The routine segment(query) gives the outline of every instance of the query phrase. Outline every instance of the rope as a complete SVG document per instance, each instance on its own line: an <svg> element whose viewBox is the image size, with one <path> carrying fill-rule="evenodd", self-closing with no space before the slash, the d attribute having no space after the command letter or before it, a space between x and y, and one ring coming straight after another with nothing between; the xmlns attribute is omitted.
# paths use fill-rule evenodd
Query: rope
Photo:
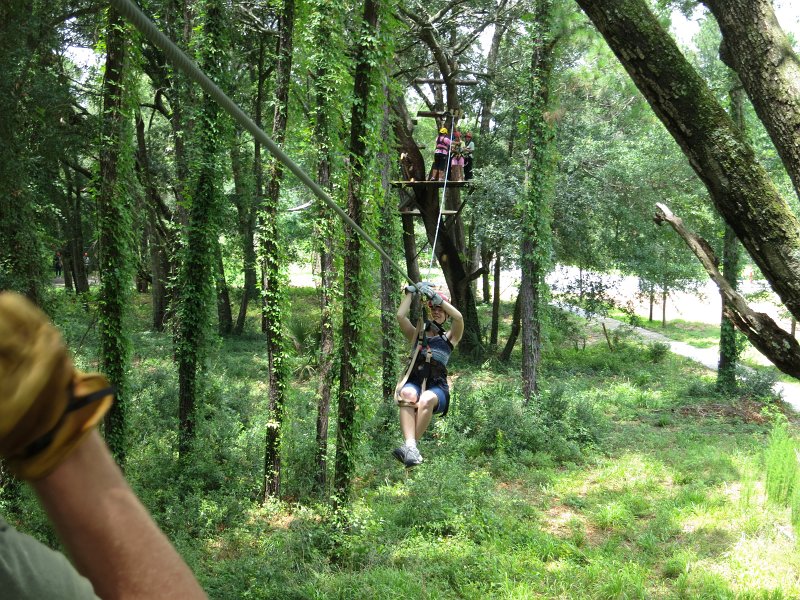
<svg viewBox="0 0 800 600"><path fill-rule="evenodd" d="M179 48L156 27L154 23L137 8L131 0L110 0L111 4L137 28L150 42L163 51L172 64L178 68L199 85L210 96L240 125L249 132L268 149L270 153L286 167L320 199L328 205L334 212L360 235L399 273L411 284L415 283L371 237L297 164L249 117Z"/></svg>
<svg viewBox="0 0 800 600"><path fill-rule="evenodd" d="M439 211L435 233L434 240L432 247L430 264L428 270L428 279L430 279L430 275L435 261L435 249L437 244L439 231L445 199L451 161L451 156L453 141L453 137L455 132L454 125L455 116L451 114L450 139L450 143L448 147L447 164L446 164L444 184L442 189L442 193L439 205Z"/></svg>

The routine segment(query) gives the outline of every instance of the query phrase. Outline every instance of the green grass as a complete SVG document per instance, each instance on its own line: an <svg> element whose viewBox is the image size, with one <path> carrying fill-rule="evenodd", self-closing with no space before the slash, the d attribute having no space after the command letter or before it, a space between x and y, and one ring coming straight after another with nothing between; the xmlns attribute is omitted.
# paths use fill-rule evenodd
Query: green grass
<svg viewBox="0 0 800 600"><path fill-rule="evenodd" d="M530 407L521 402L518 355L506 366L491 358L476 366L455 355L452 409L448 418L436 421L421 445L426 463L409 473L398 467L389 451L399 440L394 409L382 405L377 391L380 374L374 353L364 367L359 403L363 411L363 429L353 501L337 513L311 494L316 398L315 377L293 381L288 393L282 500L259 504L267 396L264 382L267 366L255 311L245 337L218 340L209 362L199 430L201 441L190 465L179 464L174 455L177 397L169 334L147 332L146 298L140 298L136 309L130 421L132 450L127 473L148 507L187 559L212 598L350 599L355 598L439 599L800 598L800 553L791 537L791 508L765 501L764 451L777 409L740 398L716 395L709 371L670 353L657 364L647 359L647 347L623 339L612 353L602 340L579 350L553 330L543 358L540 400ZM64 298L55 311L71 341L82 338L90 318ZM292 313L304 319L315 319L313 292L293 290ZM87 334L78 361L92 363L97 339ZM504 304L501 343L505 340L511 307Z"/></svg>

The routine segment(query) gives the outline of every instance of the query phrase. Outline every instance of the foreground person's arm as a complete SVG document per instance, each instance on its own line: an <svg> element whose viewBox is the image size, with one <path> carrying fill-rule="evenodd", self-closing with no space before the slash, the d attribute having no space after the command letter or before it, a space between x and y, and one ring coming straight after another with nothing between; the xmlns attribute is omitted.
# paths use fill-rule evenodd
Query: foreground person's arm
<svg viewBox="0 0 800 600"><path fill-rule="evenodd" d="M92 582L96 594L105 600L157 598L182 599L207 598L195 577L128 485L99 434L93 430L65 459L56 469L46 476L31 483L78 571Z"/></svg>

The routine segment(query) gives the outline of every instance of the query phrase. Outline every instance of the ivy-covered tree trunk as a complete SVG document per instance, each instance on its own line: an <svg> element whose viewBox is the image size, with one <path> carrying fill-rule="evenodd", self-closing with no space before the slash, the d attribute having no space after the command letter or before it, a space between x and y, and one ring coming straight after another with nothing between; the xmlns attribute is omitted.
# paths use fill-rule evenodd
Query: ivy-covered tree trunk
<svg viewBox="0 0 800 600"><path fill-rule="evenodd" d="M183 457L188 453L195 435L196 405L199 390L198 375L202 372L207 351L213 293L217 217L221 202L221 188L219 163L221 145L219 137L220 119L220 107L208 96L204 94L186 156L194 167L189 196L185 200L188 206L183 254L178 276L179 296L177 313L178 325L175 356L178 364L179 388L179 452ZM201 65L212 78L219 78L219 54L225 48L224 31L224 4L219 0L207 0L201 8L204 15L201 29L197 31Z"/></svg>
<svg viewBox="0 0 800 600"><path fill-rule="evenodd" d="M708 190L717 210L734 231L781 300L795 317L800 316L800 223L756 159L752 149L703 81L653 14L646 0L576 0L603 36L655 112L684 152L693 168ZM774 328L745 316L736 323L754 344L782 370L800 373L800 347L786 347L787 339ZM749 89L750 97L762 95L757 88ZM745 45L735 51L741 54L753 50ZM739 67L739 76L744 81L747 77ZM735 49L728 43L728 52ZM781 110L776 104L772 109Z"/></svg>
<svg viewBox="0 0 800 600"><path fill-rule="evenodd" d="M129 339L124 323L129 296L132 273L132 223L129 187L133 173L133 145L132 115L125 97L128 93L127 86L126 68L130 31L126 29L123 18L114 7L109 7L106 34L107 56L103 84L103 103L97 204L99 219L99 273L101 290L99 297L99 325L102 370L116 389L116 401L105 416L105 438L118 463L124 464L126 453L125 441Z"/></svg>
<svg viewBox="0 0 800 600"><path fill-rule="evenodd" d="M343 309L342 314L341 353L338 397L337 440L334 480L334 486L337 502L345 502L349 498L355 464L356 444L358 437L358 420L356 398L356 383L360 365L359 349L364 322L365 284L361 263L361 239L349 226L345 226L344 263ZM362 22L358 28L358 37L355 58L356 62L349 148L350 171L347 189L347 213L358 226L362 226L363 214L362 182L368 158L366 143L370 89L370 80L373 70L372 63L374 56L373 40L376 35L377 23L380 6L379 0L365 0Z"/></svg>
<svg viewBox="0 0 800 600"><path fill-rule="evenodd" d="M323 203L317 203L314 219L314 246L319 258L320 337L315 448L315 489L321 496L327 488L328 476L328 444L331 400L335 374L333 367L335 357L334 300L338 279L335 258L338 221L329 207ZM314 82L314 107L313 134L317 155L317 183L332 196L331 168L337 140L336 127L331 116L336 113L338 107L333 103L337 89L337 64L343 60L344 51L340 47L343 16L337 8L324 0L317 0L312 5L309 37L314 51L312 60L316 67Z"/></svg>
<svg viewBox="0 0 800 600"><path fill-rule="evenodd" d="M394 407L394 393L398 377L397 360L396 356L398 335L396 316L398 291L400 287L400 281L393 264L381 257L380 281L381 335L382 343L381 354L382 376L382 399L388 404ZM378 157L380 166L382 195L381 216L378 228L378 244L391 256L396 256L399 245L395 204L392 197L390 183L391 163L388 144L380 152ZM388 102L383 102L383 118L381 124L381 140L391 140L391 126ZM384 98L388 97L388 86L384 82ZM388 410L386 415L394 413Z"/></svg>
<svg viewBox="0 0 800 600"><path fill-rule="evenodd" d="M282 248L278 214L283 167L274 157L270 163L267 192L260 215L259 239L263 274L262 328L266 335L269 370L269 417L266 437L264 479L264 499L270 496L277 497L280 493L281 460L280 443L283 424L286 380L285 353L283 330L283 305L286 299L285 285L281 271L282 259ZM283 0L279 17L277 59L272 138L279 145L285 140L288 112L288 103L291 78L294 16L295 8L294 0Z"/></svg>
<svg viewBox="0 0 800 600"><path fill-rule="evenodd" d="M739 354L739 350L734 323L727 317L725 308L726 300L722 294L722 312L720 330L719 357L716 386L718 390L732 392L736 387L736 370ZM730 286L735 290L738 284L738 277L740 270L740 248L734 232L731 227L725 224L723 242L723 275ZM735 124L742 132L746 132L744 117L744 94L737 78L734 75L730 92L731 108L731 115Z"/></svg>
<svg viewBox="0 0 800 600"><path fill-rule="evenodd" d="M553 158L553 133L544 116L548 106L553 65L553 0L537 0L535 7L535 19L532 25L531 68L525 118L527 122L527 156L525 168L526 180L525 198L522 209L522 237L520 257L521 275L522 366L523 393L527 403L538 393L538 369L541 353L541 336L542 318L546 305L546 276L552 251L551 224L553 181L555 164Z"/></svg>

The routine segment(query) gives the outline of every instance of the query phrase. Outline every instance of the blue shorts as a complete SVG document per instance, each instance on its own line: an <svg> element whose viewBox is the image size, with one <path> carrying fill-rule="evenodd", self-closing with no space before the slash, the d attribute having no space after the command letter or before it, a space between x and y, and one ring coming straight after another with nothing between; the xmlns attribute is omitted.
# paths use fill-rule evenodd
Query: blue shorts
<svg viewBox="0 0 800 600"><path fill-rule="evenodd" d="M438 399L438 403L433 412L435 414L440 414L445 413L449 403L449 394L442 388L438 386L435 386L427 389L435 394ZM403 387L404 390L409 388L414 390L418 400L421 393L421 388L417 383L407 382Z"/></svg>

